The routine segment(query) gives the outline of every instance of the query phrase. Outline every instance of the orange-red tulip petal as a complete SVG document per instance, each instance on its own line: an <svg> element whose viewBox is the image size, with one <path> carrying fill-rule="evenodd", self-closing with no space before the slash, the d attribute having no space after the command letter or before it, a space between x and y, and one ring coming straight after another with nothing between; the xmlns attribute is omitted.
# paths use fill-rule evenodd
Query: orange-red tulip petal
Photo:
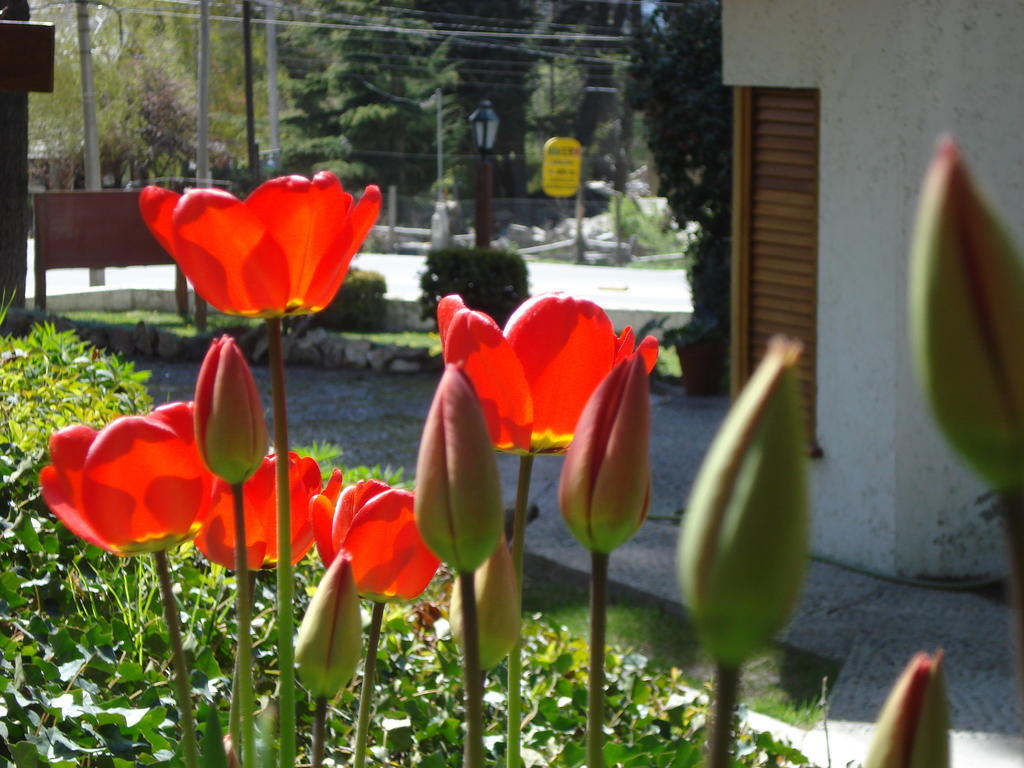
<svg viewBox="0 0 1024 768"><path fill-rule="evenodd" d="M438 321L446 363L460 363L473 383L483 407L494 445L500 450L528 453L563 453L572 441L575 424L591 393L616 363L634 352L634 333L628 327L617 337L605 312L595 303L560 293L532 297L515 311L502 333L487 315L467 309L459 296L444 297L438 307ZM637 347L649 372L655 365L659 343L648 335Z"/></svg>
<svg viewBox="0 0 1024 768"><path fill-rule="evenodd" d="M275 567L278 563L276 492L276 455L265 457L260 467L243 486L247 559L248 568L252 570ZM321 473L314 459L289 453L289 471L292 547L292 563L297 563L307 553L313 542L313 524L307 512L311 497L321 492ZM211 512L196 538L196 545L208 559L230 569L235 567L235 532L233 498L230 484L218 479L214 489Z"/></svg>
<svg viewBox="0 0 1024 768"><path fill-rule="evenodd" d="M370 497L353 518L342 543L342 549L351 555L355 580L360 596L379 601L393 599L411 600L423 592L439 567L439 561L424 544L415 523L413 493L404 490L390 489Z"/></svg>
<svg viewBox="0 0 1024 768"><path fill-rule="evenodd" d="M459 361L463 363L463 369L473 382L480 402L492 441L499 450L530 452L533 405L529 387L519 358L493 319L482 313L468 310L459 296L447 296L439 304L439 326L443 340L445 360L449 362Z"/></svg>
<svg viewBox="0 0 1024 768"><path fill-rule="evenodd" d="M329 567L340 550L354 518L368 501L377 495L391 490L387 484L377 480L363 480L344 488L333 495L326 491L313 499L310 506L314 532L318 552L325 565Z"/></svg>
<svg viewBox="0 0 1024 768"><path fill-rule="evenodd" d="M57 517L82 539L118 555L165 550L195 535L207 512L213 478L203 464L194 438L192 403L171 403L145 416L121 417L99 432L79 425L57 431L50 438L52 464L42 470L40 478L44 499Z"/></svg>
<svg viewBox="0 0 1024 768"><path fill-rule="evenodd" d="M201 296L226 313L263 317L320 311L332 300L342 282L352 258L376 220L382 196L376 186L367 187L357 206L330 172L320 172L312 179L296 176L280 177L264 183L244 202L219 189L192 189L176 200L166 190L150 187L144 190L139 202L143 219L180 266ZM169 225L166 210L173 199L175 203Z"/></svg>
<svg viewBox="0 0 1024 768"><path fill-rule="evenodd" d="M174 209L181 197L180 193L154 186L148 186L141 191L139 199L140 212L151 232L163 248L169 253L173 254L173 232L172 221Z"/></svg>

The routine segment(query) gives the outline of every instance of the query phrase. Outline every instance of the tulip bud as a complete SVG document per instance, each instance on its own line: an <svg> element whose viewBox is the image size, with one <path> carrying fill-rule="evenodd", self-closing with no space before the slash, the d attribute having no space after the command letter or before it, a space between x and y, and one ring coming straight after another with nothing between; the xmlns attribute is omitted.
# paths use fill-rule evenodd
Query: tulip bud
<svg viewBox="0 0 1024 768"><path fill-rule="evenodd" d="M502 530L504 516L499 475L488 430L480 404L470 381L459 367L450 364L443 374L427 417L418 455L415 500L415 519L424 543L439 558L461 573L474 572L493 552Z"/></svg>
<svg viewBox="0 0 1024 768"><path fill-rule="evenodd" d="M197 379L195 398L195 434L203 460L212 472L230 484L242 483L254 474L261 464L267 449L268 437L262 405L250 370L234 340L227 336L223 336L213 342L204 360Z"/></svg>
<svg viewBox="0 0 1024 768"><path fill-rule="evenodd" d="M474 586L478 615L480 665L483 670L493 667L506 657L519 637L521 620L514 567L507 543L503 534L494 552L474 574ZM462 605L461 590L457 581L453 586L449 610L449 621L452 632L459 644L463 646Z"/></svg>
<svg viewBox="0 0 1024 768"><path fill-rule="evenodd" d="M231 734L225 734L222 739L225 755L226 764L227 768L243 768L234 745Z"/></svg>
<svg viewBox="0 0 1024 768"><path fill-rule="evenodd" d="M795 604L804 573L809 525L805 465L805 439L795 367L801 346L796 342L776 338L770 342L764 358L730 411L701 466L689 500L680 541L678 569L685 600L703 645L720 664L737 667L784 625Z"/></svg>
<svg viewBox="0 0 1024 768"><path fill-rule="evenodd" d="M925 179L913 241L910 275L910 332L916 367L938 424L952 445L988 484L1001 491L1019 486L1024 472L1024 348L1019 337L1024 324L1024 268L1007 232L974 184L953 141L946 139L941 143Z"/></svg>
<svg viewBox="0 0 1024 768"><path fill-rule="evenodd" d="M342 551L334 560L321 581L309 605L299 629L295 649L295 657L300 678L313 697L333 697L349 682L359 661L362 643L362 631L359 601L353 576L351 557Z"/></svg>
<svg viewBox="0 0 1024 768"><path fill-rule="evenodd" d="M949 768L948 742L949 721L944 677L942 669L942 651L931 657L924 653L918 653L907 666L883 707L863 768Z"/></svg>
<svg viewBox="0 0 1024 768"><path fill-rule="evenodd" d="M575 538L589 550L607 554L632 537L646 518L650 499L651 478L649 452L650 414L648 377L643 358L635 353L613 368L590 397L576 426L574 439L567 452L559 487L559 501L564 520Z"/></svg>

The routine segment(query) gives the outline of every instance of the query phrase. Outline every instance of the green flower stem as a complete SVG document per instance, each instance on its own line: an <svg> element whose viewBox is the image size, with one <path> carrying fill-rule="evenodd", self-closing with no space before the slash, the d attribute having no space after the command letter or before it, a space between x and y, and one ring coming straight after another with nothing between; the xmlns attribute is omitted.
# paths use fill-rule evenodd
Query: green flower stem
<svg viewBox="0 0 1024 768"><path fill-rule="evenodd" d="M1015 633L1014 642L1018 680L1018 696L1024 705L1024 489L1003 493L1004 524L1010 568L1009 598L1012 609Z"/></svg>
<svg viewBox="0 0 1024 768"><path fill-rule="evenodd" d="M183 646L177 606L173 591L166 551L158 551L153 553L156 565L168 634L171 646L176 696L179 710L180 723L182 730L182 746L185 768L199 768L198 751L189 677Z"/></svg>
<svg viewBox="0 0 1024 768"><path fill-rule="evenodd" d="M590 602L590 658L588 704L587 741L587 768L604 768L603 750L604 740L604 678L607 590L608 553L591 552L592 564Z"/></svg>
<svg viewBox="0 0 1024 768"><path fill-rule="evenodd" d="M509 652L507 685L508 690L507 733L507 756L506 763L509 768L519 768L521 761L521 687L522 663L521 636ZM526 516L534 455L528 454L520 457L519 473L516 502L514 513L511 549L516 578L516 586L517 614L521 614L523 579L523 559L525 538Z"/></svg>
<svg viewBox="0 0 1024 768"><path fill-rule="evenodd" d="M240 689L240 680L239 658L236 653L233 669L231 695L229 714L229 732L234 746L242 743L240 714L241 708L239 699ZM249 571L248 576L250 614L251 618L252 603L255 590L256 578L256 572Z"/></svg>
<svg viewBox="0 0 1024 768"><path fill-rule="evenodd" d="M281 318L267 318L268 345L272 390L274 443L274 451L276 455L277 525L278 562L277 569L277 604L280 719L279 742L280 768L294 768L296 749L296 727L294 645L294 585L291 546L290 491L288 453L289 455Z"/></svg>
<svg viewBox="0 0 1024 768"><path fill-rule="evenodd" d="M313 742L312 747L312 751L311 768L319 768L322 766L325 750L325 735L327 704L327 698L324 696L316 697L312 738Z"/></svg>
<svg viewBox="0 0 1024 768"><path fill-rule="evenodd" d="M372 616L368 640L368 647L364 665L364 671L361 689L353 768L364 768L366 756L367 736L370 714L373 697L376 660L385 603L380 601L375 601Z"/></svg>
<svg viewBox="0 0 1024 768"><path fill-rule="evenodd" d="M252 660L251 615L252 605L247 557L243 487L243 483L234 483L232 487L235 529L235 556L237 591L237 662L238 674L235 681L238 688L240 742L234 742L241 750L243 768L255 768L254 694Z"/></svg>
<svg viewBox="0 0 1024 768"><path fill-rule="evenodd" d="M468 768L484 768L483 736L482 677L479 654L479 632L473 572L459 572L458 582L461 593L463 619L465 707L466 731L463 767Z"/></svg>
<svg viewBox="0 0 1024 768"><path fill-rule="evenodd" d="M739 667L717 664L715 690L714 711L709 740L710 754L708 768L729 768L732 717L737 701L739 677Z"/></svg>

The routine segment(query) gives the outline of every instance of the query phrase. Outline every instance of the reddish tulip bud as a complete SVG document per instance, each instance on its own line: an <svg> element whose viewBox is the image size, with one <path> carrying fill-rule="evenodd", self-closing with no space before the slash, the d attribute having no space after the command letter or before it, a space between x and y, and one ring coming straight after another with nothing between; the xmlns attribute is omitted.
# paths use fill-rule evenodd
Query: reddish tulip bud
<svg viewBox="0 0 1024 768"><path fill-rule="evenodd" d="M806 458L799 390L795 368L800 352L800 343L777 338L772 340L761 363L732 408L702 463L687 506L680 543L678 569L686 603L703 646L720 663L736 668L786 623L798 597L805 567L809 522L806 481Z"/></svg>
<svg viewBox="0 0 1024 768"><path fill-rule="evenodd" d="M950 443L989 485L1003 490L1020 486L1024 451L1024 348L1019 337L1024 324L1024 266L1007 232L973 182L955 145L948 139L942 142L925 178L913 241L910 276L910 334L916 365L935 418Z"/></svg>
<svg viewBox="0 0 1024 768"><path fill-rule="evenodd" d="M472 384L460 368L450 364L443 374L426 421L418 455L415 506L416 523L425 544L439 558L461 573L475 571L493 552L502 530L503 510L499 475L486 423Z"/></svg>
<svg viewBox="0 0 1024 768"><path fill-rule="evenodd" d="M559 502L565 522L577 540L592 552L609 553L633 536L646 518L650 497L651 484L649 450L650 414L648 377L643 358L637 353L615 366L590 397L576 426L575 437L566 454L559 487Z"/></svg>
<svg viewBox="0 0 1024 768"><path fill-rule="evenodd" d="M239 348L231 337L223 336L213 342L204 360L197 379L195 398L195 432L200 451L208 468L215 474L231 484L244 482L258 469L267 451L268 437L262 404L251 372Z"/></svg>
<svg viewBox="0 0 1024 768"><path fill-rule="evenodd" d="M519 637L521 621L514 566L506 540L504 534L490 557L474 574L474 584L477 606L480 664L483 669L491 668L505 658ZM454 582L449 611L449 619L452 632L461 646L463 641L461 594L459 582Z"/></svg>
<svg viewBox="0 0 1024 768"><path fill-rule="evenodd" d="M944 676L942 670L942 651L932 657L920 652L912 659L892 691L881 713L863 768L949 768L948 742L949 725Z"/></svg>
<svg viewBox="0 0 1024 768"><path fill-rule="evenodd" d="M299 629L295 649L295 657L300 678L313 697L333 697L349 682L359 661L362 644L362 630L358 596L353 575L351 558L344 552L335 559L321 581L310 603Z"/></svg>
<svg viewBox="0 0 1024 768"><path fill-rule="evenodd" d="M233 739L229 733L223 736L222 740L225 752L225 756L227 764L227 768L242 768L238 755L233 743Z"/></svg>

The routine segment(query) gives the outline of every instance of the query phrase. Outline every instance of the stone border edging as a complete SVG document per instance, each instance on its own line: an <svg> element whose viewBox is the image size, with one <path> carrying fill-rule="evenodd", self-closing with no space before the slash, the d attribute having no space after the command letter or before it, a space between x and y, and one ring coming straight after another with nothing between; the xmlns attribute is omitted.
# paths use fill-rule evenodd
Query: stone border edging
<svg viewBox="0 0 1024 768"><path fill-rule="evenodd" d="M81 338L99 348L125 356L139 356L173 362L202 360L213 338L225 334L233 336L248 360L254 363L264 362L268 354L265 326L250 327L240 326L190 337L183 337L140 321L133 327L128 327L78 322L56 315L10 308L0 330L3 335L26 336L34 324L49 322L59 331L72 330ZM303 318L284 333L284 350L286 362L335 369L368 369L376 372L413 373L441 370L443 363L440 355L431 355L427 348L380 344L366 339L348 338L311 325L307 318Z"/></svg>

